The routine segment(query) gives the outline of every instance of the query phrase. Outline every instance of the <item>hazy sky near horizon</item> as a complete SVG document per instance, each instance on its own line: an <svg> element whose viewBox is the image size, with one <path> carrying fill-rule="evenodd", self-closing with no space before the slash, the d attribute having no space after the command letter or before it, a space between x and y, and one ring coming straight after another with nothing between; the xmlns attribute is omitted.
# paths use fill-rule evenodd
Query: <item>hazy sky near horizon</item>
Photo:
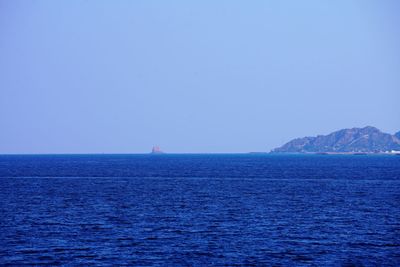
<svg viewBox="0 0 400 267"><path fill-rule="evenodd" d="M150 151L153 145L158 145L167 152L231 152L267 151L297 137L325 134L343 128L371 125L390 133L400 131L400 1L393 0L285 1L154 1L150 0L136 1L14 1L0 0L0 153L140 153Z"/></svg>

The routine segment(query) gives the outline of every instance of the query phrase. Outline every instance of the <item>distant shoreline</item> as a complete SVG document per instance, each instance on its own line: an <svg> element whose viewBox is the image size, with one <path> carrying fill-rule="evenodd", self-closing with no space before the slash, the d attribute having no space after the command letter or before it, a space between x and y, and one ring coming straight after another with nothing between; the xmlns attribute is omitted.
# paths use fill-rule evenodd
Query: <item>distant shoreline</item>
<svg viewBox="0 0 400 267"><path fill-rule="evenodd" d="M363 155L400 155L400 153L384 152L271 152L268 154L274 154L272 155L280 154L284 155L285 154L291 154L296 155L294 154L303 155L352 155L356 156Z"/></svg>
<svg viewBox="0 0 400 267"><path fill-rule="evenodd" d="M160 156L187 155L249 155L268 155L272 156L297 155L327 155L325 156L333 155L337 155L360 156L364 155L373 156L373 155L380 156L384 155L391 156L397 155L400 156L400 153L382 152L241 152L225 153L221 152L203 153L198 153L194 152L192 153L162 153L158 154L144 153L0 153L0 156L107 156L111 155L132 156Z"/></svg>

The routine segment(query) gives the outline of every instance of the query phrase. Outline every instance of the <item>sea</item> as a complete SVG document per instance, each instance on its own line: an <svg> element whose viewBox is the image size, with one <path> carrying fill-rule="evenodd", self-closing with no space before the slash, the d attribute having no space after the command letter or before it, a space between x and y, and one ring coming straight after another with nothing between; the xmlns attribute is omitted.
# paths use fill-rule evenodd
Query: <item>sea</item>
<svg viewBox="0 0 400 267"><path fill-rule="evenodd" d="M384 155L307 155L239 154L187 154L181 155L166 154L162 155L0 155L0 266L7 266L208 266L400 266L400 156Z"/></svg>

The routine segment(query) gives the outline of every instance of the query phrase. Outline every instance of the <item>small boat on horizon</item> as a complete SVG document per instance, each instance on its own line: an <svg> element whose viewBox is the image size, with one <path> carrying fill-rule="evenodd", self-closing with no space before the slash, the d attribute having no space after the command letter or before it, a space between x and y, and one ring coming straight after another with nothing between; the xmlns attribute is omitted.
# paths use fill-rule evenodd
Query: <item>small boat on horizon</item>
<svg viewBox="0 0 400 267"><path fill-rule="evenodd" d="M164 154L164 153L160 148L159 146L154 146L152 149L151 154Z"/></svg>

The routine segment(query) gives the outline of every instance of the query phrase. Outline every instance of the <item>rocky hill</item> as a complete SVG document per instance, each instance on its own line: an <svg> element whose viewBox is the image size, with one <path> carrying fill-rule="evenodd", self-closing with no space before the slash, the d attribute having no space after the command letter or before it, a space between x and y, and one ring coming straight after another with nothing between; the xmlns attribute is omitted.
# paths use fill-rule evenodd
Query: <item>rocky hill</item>
<svg viewBox="0 0 400 267"><path fill-rule="evenodd" d="M272 153L321 153L325 152L350 153L356 153L360 152L363 153L382 152L394 150L400 150L400 131L394 135L382 132L374 127L368 126L363 128L359 128L343 129L327 135L319 135L315 137L310 137L298 138L291 141L280 147L273 150Z"/></svg>

